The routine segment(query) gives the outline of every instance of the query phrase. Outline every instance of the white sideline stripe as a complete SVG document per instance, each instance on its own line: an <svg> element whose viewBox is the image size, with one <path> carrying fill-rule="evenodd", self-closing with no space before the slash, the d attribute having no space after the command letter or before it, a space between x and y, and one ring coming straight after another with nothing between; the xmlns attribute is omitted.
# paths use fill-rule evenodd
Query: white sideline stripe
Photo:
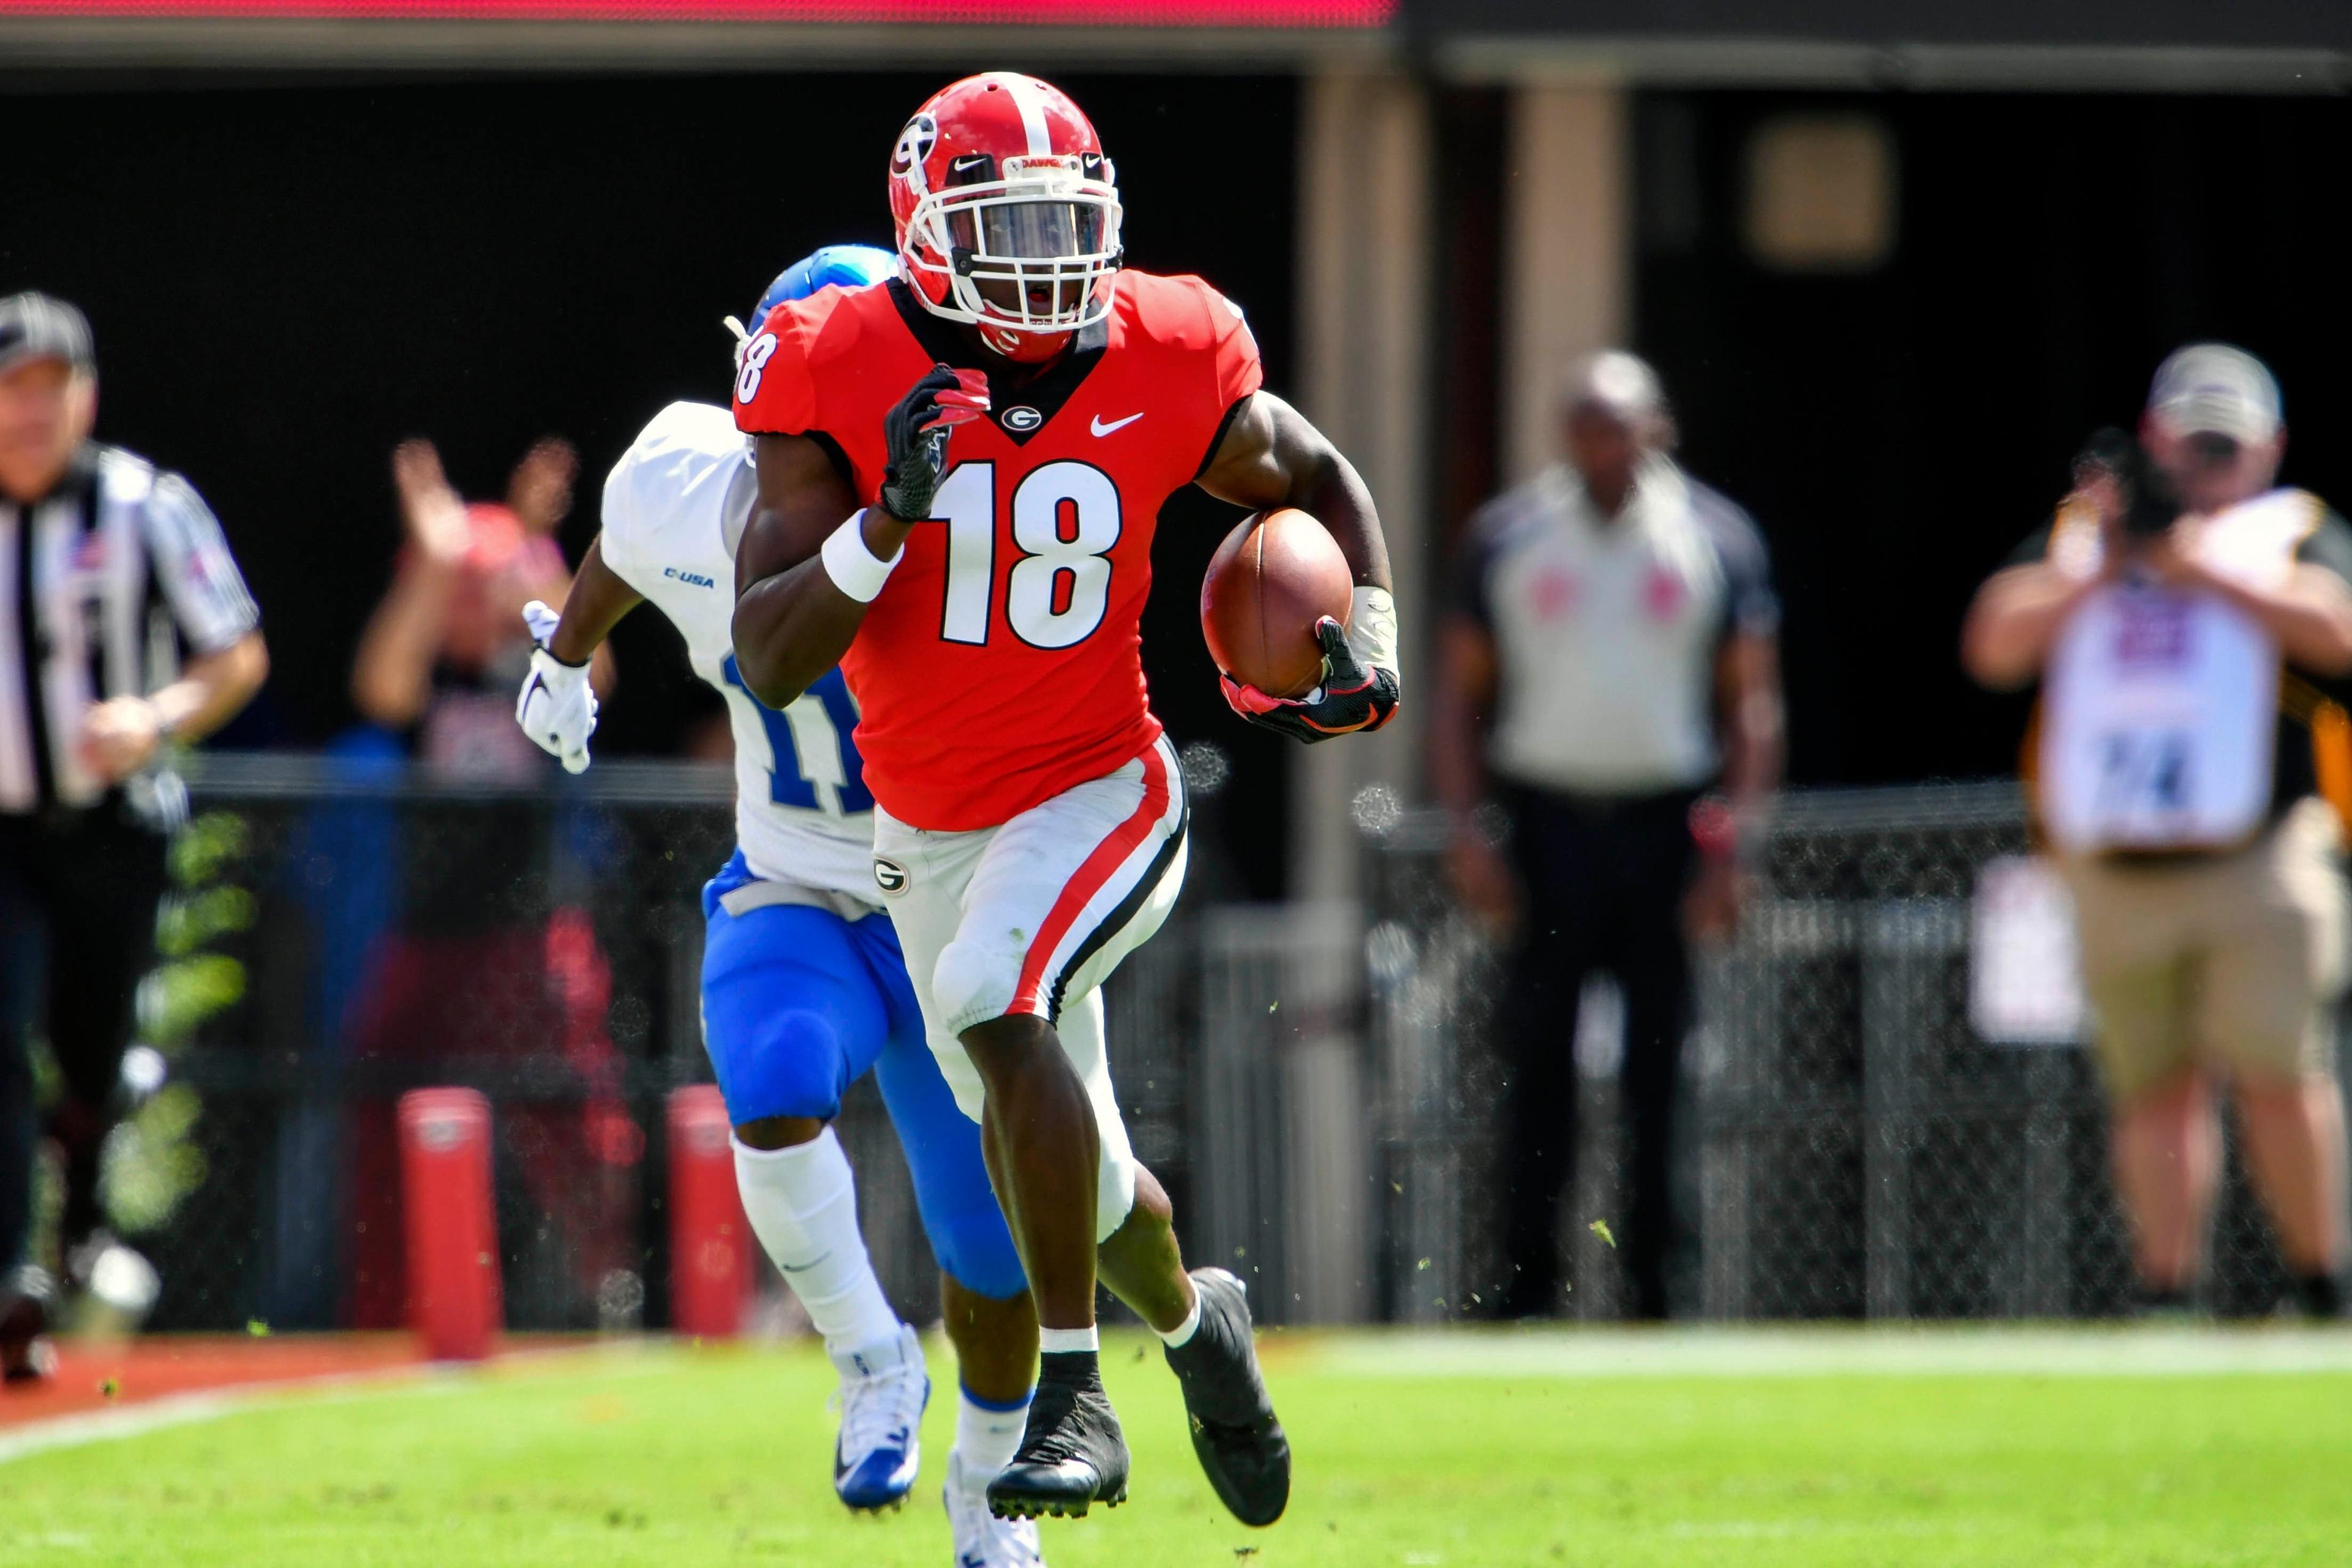
<svg viewBox="0 0 2352 1568"><path fill-rule="evenodd" d="M587 1353L608 1357L624 1344L509 1352L490 1362L479 1363L414 1363L192 1391L124 1406L74 1413L0 1429L0 1465L41 1453L139 1436L159 1430L205 1422L252 1410L296 1403L296 1396L320 1394L321 1403L345 1404L394 1395L447 1393L473 1385L478 1372L500 1365L525 1364L555 1356Z"/></svg>
<svg viewBox="0 0 2352 1568"><path fill-rule="evenodd" d="M337 1403L385 1393L415 1391L404 1385L413 1380L379 1372L269 1382L169 1395L123 1407L78 1413L29 1423L0 1433L0 1464L46 1452L143 1436L155 1431L204 1422L286 1400L282 1396L345 1383L370 1381L384 1384L383 1387L328 1395ZM434 1388L433 1384L416 1380L415 1388Z"/></svg>
<svg viewBox="0 0 2352 1568"><path fill-rule="evenodd" d="M2049 1328L1692 1330L1433 1331L1336 1337L1317 1347L1312 1358L1317 1369L1364 1377L1586 1378L1703 1376L1922 1375L2149 1376L2352 1373L2352 1331L2279 1326L2237 1329L2124 1327Z"/></svg>

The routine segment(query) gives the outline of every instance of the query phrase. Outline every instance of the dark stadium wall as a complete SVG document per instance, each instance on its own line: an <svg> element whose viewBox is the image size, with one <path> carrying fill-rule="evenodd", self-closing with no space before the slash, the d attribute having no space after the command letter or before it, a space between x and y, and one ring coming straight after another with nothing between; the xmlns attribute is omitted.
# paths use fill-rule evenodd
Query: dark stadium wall
<svg viewBox="0 0 2352 1568"><path fill-rule="evenodd" d="M2084 438L2096 425L2134 423L2155 364L2182 341L2219 336L2263 355L2281 377L2291 436L2284 479L2351 504L2351 296L2342 280L2352 221L2337 198L2352 153L2352 113L2340 100L1941 95L1807 96L1674 92L1637 100L1637 343L1656 361L1678 407L1687 465L1753 510L1772 544L1784 593L1793 778L1801 783L1866 783L2005 773L2013 764L2024 704L1972 689L1956 665L1958 623L1975 585L2050 513ZM1774 274L1749 260L1741 239L1741 165L1749 132L1769 116L1786 112L1867 112L1887 123L1898 152L1899 234L1888 265L1853 277Z"/></svg>
<svg viewBox="0 0 2352 1568"><path fill-rule="evenodd" d="M890 241L884 181L887 148L906 117L947 73L898 74L207 85L220 79L148 79L85 89L19 81L0 100L0 144L15 149L0 208L0 291L36 286L79 301L94 318L102 367L100 433L186 472L218 510L263 607L276 662L268 697L228 739L247 743L315 744L349 721L349 659L400 539L386 464L398 439L429 434L469 497L500 495L509 466L542 432L566 435L583 452L583 484L563 542L575 561L592 535L602 476L645 419L675 397L726 400L730 344L719 319L745 312L782 265L830 240ZM1289 385L1296 89L1287 79L1062 77L1094 118L1120 171L1131 259L1153 271L1200 271L1248 309L1276 389ZM1229 513L1193 491L1170 507L1154 556L1161 588L1146 626L1146 657L1159 709L1179 739L1215 738L1234 756L1236 795L1282 799L1282 744L1244 731L1223 707L1196 626L1197 581ZM644 614L616 636L625 677L598 739L606 752L668 751L692 717L715 711L666 627ZM1248 813L1227 825L1251 891L1279 891L1281 813Z"/></svg>
<svg viewBox="0 0 2352 1568"><path fill-rule="evenodd" d="M346 722L349 656L398 540L384 461L402 436L435 436L468 493L490 496L529 439L556 430L579 443L587 471L566 542L576 556L592 531L596 479L644 418L673 396L724 397L728 343L718 324L785 261L826 239L886 237L878 154L934 74L191 86L189 78L12 92L0 99L0 134L15 148L0 227L0 289L43 286L84 302L100 336L103 434L187 471L218 508L262 601L278 661L268 697L234 740L311 744ZM2021 708L1969 688L1953 657L1958 616L1978 579L2044 515L2089 428L2131 418L2155 361L2185 337L2221 334L2269 357L2284 381L2293 437L2286 476L2342 501L2352 495L2345 360L2352 308L2336 275L2352 223L2332 198L2352 150L2352 112L2328 99L1653 92L1636 98L1634 341L1658 361L1677 400L1690 467L1751 507L1773 543L1785 594L1794 778L1811 784L2000 773L2011 762ZM1069 77L1119 162L1138 264L1206 274L1249 308L1276 389L1291 384L1296 89L1287 79ZM1483 90L1439 99L1437 503L1450 526L1489 485L1507 101ZM1749 132L1775 113L1876 114L1891 128L1900 165L1898 242L1886 267L1858 276L1790 276L1757 266L1741 243L1741 165ZM1224 713L1193 623L1193 585L1221 528L1220 508L1189 495L1164 520L1145 650L1158 703L1180 740L1215 739L1234 759L1234 801L1280 799L1286 751ZM626 675L603 732L606 752L666 751L705 704L666 629L644 616L618 636ZM1239 886L1259 896L1279 891L1281 813L1223 813Z"/></svg>
<svg viewBox="0 0 2352 1568"><path fill-rule="evenodd" d="M1428 415L1434 537L1442 542L1458 542L1467 520L1493 493L1498 482L1503 362L1507 186L1515 176L1509 167L1511 101L1507 90L1491 87L1454 87L1438 89L1433 100L1432 136L1440 177L1433 195L1437 241L1431 261L1436 340L1433 353L1444 395L1433 400Z"/></svg>

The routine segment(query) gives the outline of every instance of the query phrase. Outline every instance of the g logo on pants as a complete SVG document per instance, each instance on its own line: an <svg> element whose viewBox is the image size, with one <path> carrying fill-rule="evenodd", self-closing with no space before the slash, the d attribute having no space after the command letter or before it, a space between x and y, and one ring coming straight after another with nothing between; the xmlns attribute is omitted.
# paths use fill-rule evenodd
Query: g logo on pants
<svg viewBox="0 0 2352 1568"><path fill-rule="evenodd" d="M873 860L874 878L878 888L885 895L896 895L904 891L909 884L909 875L905 868L890 859L877 856Z"/></svg>

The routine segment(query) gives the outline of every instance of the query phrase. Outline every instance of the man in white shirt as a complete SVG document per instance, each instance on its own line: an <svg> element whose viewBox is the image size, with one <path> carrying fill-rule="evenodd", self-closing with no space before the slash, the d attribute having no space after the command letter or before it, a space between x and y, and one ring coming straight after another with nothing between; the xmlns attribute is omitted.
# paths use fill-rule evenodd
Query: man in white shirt
<svg viewBox="0 0 2352 1568"><path fill-rule="evenodd" d="M1621 1225L1636 1317L1664 1318L1672 1218L1670 1155L1682 1041L1691 1015L1687 931L1722 931L1736 914L1737 841L1779 781L1780 742L1776 602L1761 538L1737 505L1687 476L1670 457L1674 430L1655 374L1633 354L1609 352L1580 363L1565 383L1564 462L1490 502L1473 521L1451 611L1439 632L1445 678L1433 721L1433 779L1455 820L1451 868L1465 901L1516 927L1517 938L1499 1026L1513 1067L1507 1152L1506 1277L1497 1312L1509 1318L1551 1314L1565 1303L1559 1273L1557 1211L1573 1168L1579 994L1593 971L1613 973L1624 999L1623 1098L1629 1119L1631 1205Z"/></svg>
<svg viewBox="0 0 2352 1568"><path fill-rule="evenodd" d="M2038 722L2025 759L2042 827L2075 899L2086 991L2095 1010L2101 1067L2115 1105L2114 1161L2148 1306L2187 1305L2222 1162L2214 1093L2226 1083L2241 1110L2250 1172L2270 1211L2305 1312L2340 1316L2346 1256L2346 1131L2335 1066L2336 1014L2346 982L2341 805L2352 805L2352 725L2342 706L2352 668L2352 529L2309 492L2273 487L2285 439L2277 384L2257 359L2210 342L2180 349L2157 373L2138 443L2080 466L2076 490L1979 594L1964 632L1963 662L1981 683L2007 689L2042 681Z"/></svg>

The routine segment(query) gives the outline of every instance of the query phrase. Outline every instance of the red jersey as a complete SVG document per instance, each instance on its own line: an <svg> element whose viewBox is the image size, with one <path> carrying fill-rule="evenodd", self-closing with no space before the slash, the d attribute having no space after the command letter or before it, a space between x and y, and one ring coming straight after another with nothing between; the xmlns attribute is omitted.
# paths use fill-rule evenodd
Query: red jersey
<svg viewBox="0 0 2352 1568"><path fill-rule="evenodd" d="M992 826L1132 760L1159 738L1139 660L1139 618L1150 592L1151 540L1163 501L1205 469L1234 409L1263 380L1256 347L1238 309L1199 279L1121 272L1112 311L1034 380L1019 384L991 365L992 414L955 428L930 521L918 527L842 663L861 715L856 734L867 787L889 815L913 826L954 832ZM875 504L886 464L884 416L936 362L974 367L981 357L896 280L858 289L828 289L772 311L745 350L734 412L742 431L813 437L829 448L863 503Z"/></svg>

